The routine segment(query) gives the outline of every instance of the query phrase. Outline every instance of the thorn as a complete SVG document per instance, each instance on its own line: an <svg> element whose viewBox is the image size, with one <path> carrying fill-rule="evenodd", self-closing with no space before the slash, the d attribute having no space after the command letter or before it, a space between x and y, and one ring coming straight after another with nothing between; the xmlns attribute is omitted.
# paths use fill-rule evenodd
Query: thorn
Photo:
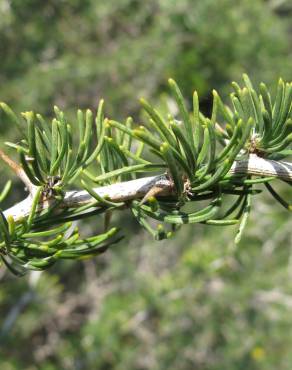
<svg viewBox="0 0 292 370"><path fill-rule="evenodd" d="M172 190L173 186L170 184L166 185L158 184L154 184L154 186L150 188L139 204L139 205L143 205L145 203L149 200L149 198L153 197L155 198L160 195L163 195L170 190Z"/></svg>

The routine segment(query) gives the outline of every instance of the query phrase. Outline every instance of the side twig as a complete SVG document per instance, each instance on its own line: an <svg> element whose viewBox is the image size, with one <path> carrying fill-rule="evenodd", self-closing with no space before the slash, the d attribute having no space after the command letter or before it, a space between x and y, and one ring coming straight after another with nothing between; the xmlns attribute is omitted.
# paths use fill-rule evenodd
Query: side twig
<svg viewBox="0 0 292 370"><path fill-rule="evenodd" d="M32 183L21 166L14 161L9 157L0 149L0 157L13 171L16 175L24 184L26 188L29 192L31 198L34 195L37 187L33 184Z"/></svg>

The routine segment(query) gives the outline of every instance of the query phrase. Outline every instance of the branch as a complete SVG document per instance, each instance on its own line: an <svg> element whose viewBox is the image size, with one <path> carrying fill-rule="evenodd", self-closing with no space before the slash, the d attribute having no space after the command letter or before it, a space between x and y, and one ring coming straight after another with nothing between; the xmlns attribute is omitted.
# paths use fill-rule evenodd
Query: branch
<svg viewBox="0 0 292 370"><path fill-rule="evenodd" d="M114 202L119 202L143 198L154 187L160 187L162 191L158 194L164 196L170 195L173 191L173 183L168 179L166 175L158 175L109 185L93 189L100 197L105 197ZM273 177L287 181L292 182L292 163L265 159L261 158L254 154L250 154L249 159L245 160L235 161L228 174L246 175L250 175L262 177ZM78 208L95 200L85 191L68 191L59 207L62 208ZM10 208L4 211L5 217L12 216L15 221L28 216L30 212L32 204L32 199L30 195L24 200ZM49 207L49 202L43 204L42 209Z"/></svg>
<svg viewBox="0 0 292 370"><path fill-rule="evenodd" d="M231 174L247 174L255 176L274 177L283 180L287 181L292 182L292 163L288 162L278 161L265 159L258 156L254 154L250 154L248 160L239 161L235 161L230 171Z"/></svg>

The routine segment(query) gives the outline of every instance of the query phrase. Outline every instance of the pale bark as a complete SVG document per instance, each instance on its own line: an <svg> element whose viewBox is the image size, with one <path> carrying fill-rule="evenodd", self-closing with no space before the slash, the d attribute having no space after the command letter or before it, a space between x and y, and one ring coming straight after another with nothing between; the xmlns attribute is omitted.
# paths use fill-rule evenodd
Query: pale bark
<svg viewBox="0 0 292 370"><path fill-rule="evenodd" d="M142 199L153 187L157 187L161 188L160 195L169 195L173 190L173 185L166 175L157 175L159 176L146 177L138 179L96 188L94 190L99 196L103 197L107 196L108 199L114 202L128 201L134 199ZM292 182L292 163L286 162L263 159L251 153L248 160L235 161L230 170L229 174L247 174L262 177L273 177ZM64 198L59 207L66 208L72 207L76 208L92 202L94 199L85 191L71 191L66 193ZM24 200L10 208L4 211L5 217L11 216L16 220L28 216L32 205L32 196L30 195ZM46 202L43 206L44 209L49 206Z"/></svg>

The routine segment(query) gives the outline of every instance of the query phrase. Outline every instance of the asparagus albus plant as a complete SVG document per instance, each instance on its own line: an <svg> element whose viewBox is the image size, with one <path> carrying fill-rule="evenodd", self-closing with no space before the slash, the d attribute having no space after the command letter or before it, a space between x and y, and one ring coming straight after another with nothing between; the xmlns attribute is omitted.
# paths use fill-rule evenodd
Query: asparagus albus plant
<svg viewBox="0 0 292 370"><path fill-rule="evenodd" d="M99 217L115 210L131 209L133 217L157 239L167 238L173 235L180 225L192 223L221 226L239 224L235 242L239 242L250 211L252 198L262 191L254 187L260 183L290 212L292 207L274 190L271 183L278 179L291 186L292 180L292 165L289 161L292 151L292 84L279 81L274 100L263 82L256 92L248 77L243 75L243 88L234 82L229 106L223 103L217 92L213 90L213 105L211 117L207 117L200 111L198 94L194 91L192 109L188 109L180 90L173 80L169 79L169 87L178 108L178 115L174 117L170 112L165 118L143 98L141 103L148 116L148 121L142 126L137 126L130 117L123 123L104 117L104 102L100 101L96 115L90 110L77 112L76 122L70 122L61 110L55 106L55 116L50 123L38 113L26 112L19 118L7 104L1 102L1 107L7 117L19 130L21 137L17 144L6 142L7 146L17 151L20 163L15 162L1 150L0 156L23 182L29 194L27 198L8 209L0 211L0 253L3 263L14 273L19 275L30 269L37 270L46 269L60 259L75 259L96 255L103 252L122 238L118 229L114 227L85 239L80 238L78 228L71 225L73 221L95 215ZM0 205L9 194L12 181L8 181L0 196ZM73 134L78 126L79 138Z"/></svg>

